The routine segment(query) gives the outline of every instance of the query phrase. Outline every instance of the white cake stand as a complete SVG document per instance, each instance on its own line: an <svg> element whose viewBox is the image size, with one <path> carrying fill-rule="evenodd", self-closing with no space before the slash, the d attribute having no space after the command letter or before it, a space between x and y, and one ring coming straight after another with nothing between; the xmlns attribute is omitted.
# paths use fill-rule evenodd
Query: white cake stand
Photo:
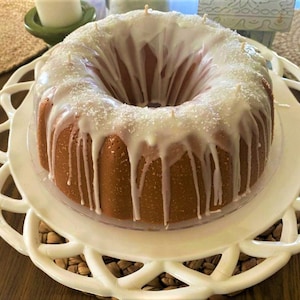
<svg viewBox="0 0 300 300"><path fill-rule="evenodd" d="M300 72L299 68L263 46L255 43L261 52L271 62L276 106L276 122L274 142L271 153L272 159L279 161L275 168L271 164L267 166L263 181L263 188L259 189L255 198L241 208L211 222L200 226L168 231L146 231L125 229L95 221L69 208L54 196L43 184L44 174L37 172L28 145L28 134L32 117L33 100L30 91L18 109L13 108L11 97L16 92L30 90L33 82L19 82L23 75L34 69L39 59L17 70L4 87L0 95L0 103L9 118L0 125L0 132L9 131L9 145L7 151L0 151L0 191L11 174L22 197L18 200L0 193L0 236L21 253L28 255L35 264L55 280L71 288L101 296L113 296L120 299L205 299L214 294L227 294L255 285L270 276L286 264L292 255L300 252L300 236L297 228L296 211L300 211L300 201L298 197L300 189L300 135L295 130L300 124L300 106L288 88L300 89L300 84L297 80L283 79L284 69L300 80ZM143 267L134 273L118 279L108 269L103 260L103 255L142 263ZM83 253L92 276L87 277L72 273L57 266L54 262L55 258L72 257ZM164 271L187 285L186 287L164 291L146 291L141 288ZM187 261L209 257L221 253L221 259L210 276L188 268L183 263ZM39 236L39 224L42 219L69 242L62 244L41 244ZM281 219L284 227L279 242L258 241L254 238ZM249 270L237 275L232 275L238 261L240 253L259 258L264 258L263 262ZM5 221L2 211L8 211L18 214L25 214L23 234L20 234Z"/></svg>

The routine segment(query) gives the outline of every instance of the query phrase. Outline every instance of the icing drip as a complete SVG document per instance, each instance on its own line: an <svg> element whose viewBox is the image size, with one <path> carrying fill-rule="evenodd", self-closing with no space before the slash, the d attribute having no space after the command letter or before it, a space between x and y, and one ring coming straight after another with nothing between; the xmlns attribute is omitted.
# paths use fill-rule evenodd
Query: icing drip
<svg viewBox="0 0 300 300"><path fill-rule="evenodd" d="M79 144L83 143L82 144L82 151L84 167L84 175L86 179L87 183L87 191L90 208L92 210L93 207L92 202L93 204L92 191L91 178L90 178L88 161L87 157L88 155L87 142L87 138L86 134L83 133L81 137L79 137ZM94 175L95 177L95 173L94 171ZM93 188L96 189L96 187Z"/></svg>
<svg viewBox="0 0 300 300"><path fill-rule="evenodd" d="M94 141L92 143L92 158L93 170L95 170L93 173L93 191L94 191L93 195L94 199L95 211L97 214L101 214L100 199L100 191L99 184L98 184L100 179L99 179L98 164L99 149L99 145L102 145L103 141L98 142Z"/></svg>
<svg viewBox="0 0 300 300"><path fill-rule="evenodd" d="M204 166L202 173L202 175L204 179L204 183L206 195L205 215L209 215L210 213L211 192L212 182L211 178L212 178L211 162L210 158L211 152L207 149L204 154L204 156L201 161L201 165Z"/></svg>
<svg viewBox="0 0 300 300"><path fill-rule="evenodd" d="M133 220L136 221L141 219L140 215L139 196L139 190L137 184L137 173L138 161L137 157L140 157L139 153L129 151L129 159L131 168L130 173L131 178L130 181L131 189L131 193L133 208Z"/></svg>
<svg viewBox="0 0 300 300"><path fill-rule="evenodd" d="M189 159L191 164L193 181L196 193L197 205L197 215L198 219L201 219L201 211L200 194L198 182L198 176L195 158L193 152L193 151L189 144L185 143L185 147L187 151Z"/></svg>
<svg viewBox="0 0 300 300"><path fill-rule="evenodd" d="M117 135L126 146L130 168L130 191L132 207L132 217L134 221L142 219L141 203L148 173L154 161L160 160L162 173L156 176L161 179L161 194L163 222L166 226L170 222L173 197L171 186L171 167L186 154L190 164L196 209L194 217L199 219L224 206L224 191L227 181L226 174L232 174L230 193L232 199L237 199L250 188L260 175L265 163L271 145L272 127L270 96L263 81L269 78L264 68L264 61L256 51L244 42L240 42L238 35L211 22L207 17L185 16L170 12L166 20L163 13L151 11L145 5L145 10L107 18L106 20L84 26L66 38L65 42L52 49L50 58L39 71L35 88L37 102L49 98L53 106L46 121L47 151L50 178L55 181L56 168L56 153L59 146L58 140L64 129L70 127L69 139L66 152L68 153L66 185L71 187L77 180L81 204L87 205L98 214L102 213L100 162L102 147L107 137ZM244 144L246 151L246 175L242 178L241 148ZM256 175L251 167L254 162L258 165ZM225 164L221 158L222 152L227 154ZM72 157L75 150L77 162L73 164ZM257 149L255 142L263 144L262 149Z"/></svg>
<svg viewBox="0 0 300 300"><path fill-rule="evenodd" d="M80 166L81 151L80 144L80 140L78 140L78 142L76 144L76 155L77 171L77 175L78 173L77 179L80 196L81 204L84 205L85 205L85 201L84 196L82 182L83 177L81 173ZM89 205L91 209L91 202L89 202ZM69 154L70 156L70 153Z"/></svg>
<svg viewBox="0 0 300 300"><path fill-rule="evenodd" d="M222 184L221 175L220 171L218 154L215 145L211 144L210 147L210 151L213 159L214 165L213 177L214 195L214 205L216 206L222 204Z"/></svg>
<svg viewBox="0 0 300 300"><path fill-rule="evenodd" d="M75 140L78 129L76 131L75 126L73 126L70 136L69 142L68 145L68 154L69 152L68 161L68 167L69 167L67 184L71 187L73 174L72 165L72 158L71 151L73 143L74 139ZM78 155L79 153L77 151L77 158L78 160Z"/></svg>

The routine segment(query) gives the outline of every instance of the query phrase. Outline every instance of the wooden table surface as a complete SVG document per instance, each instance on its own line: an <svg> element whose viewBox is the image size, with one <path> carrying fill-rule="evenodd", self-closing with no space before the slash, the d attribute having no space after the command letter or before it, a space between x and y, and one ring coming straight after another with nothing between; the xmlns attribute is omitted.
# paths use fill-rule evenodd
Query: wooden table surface
<svg viewBox="0 0 300 300"><path fill-rule="evenodd" d="M49 277L35 266L28 257L19 253L4 241L0 237L0 300L20 300L40 300L77 299L85 300L90 299L97 299L92 295L86 295L81 292L70 289L58 283ZM234 300L248 300L252 299L257 300L261 299L280 300L295 300L300 299L300 254L292 257L288 264L275 274L263 282L240 293L234 296L213 296L212 299L226 299L227 297ZM23 218L15 214L3 212L9 224L21 232L23 223ZM14 186L8 182L1 193L14 193ZM0 89L12 74L11 73L0 75ZM0 137L0 147L5 146L6 140ZM3 120L3 110L0 110L0 124ZM297 99L300 100L300 93L295 92Z"/></svg>

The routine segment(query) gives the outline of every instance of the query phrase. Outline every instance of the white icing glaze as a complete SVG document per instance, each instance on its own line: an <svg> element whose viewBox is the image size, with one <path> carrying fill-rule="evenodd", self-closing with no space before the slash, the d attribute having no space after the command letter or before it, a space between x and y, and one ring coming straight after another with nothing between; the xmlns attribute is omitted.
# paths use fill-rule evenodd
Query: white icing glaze
<svg viewBox="0 0 300 300"><path fill-rule="evenodd" d="M78 183L84 175L88 181L88 199L82 199L82 205L87 201L100 215L99 187L97 167L98 156L106 136L117 134L127 146L131 169L131 190L134 220L140 220L140 198L144 184L145 174L152 160L162 158L162 182L164 217L164 223L168 224L170 207L170 166L177 160L168 156L170 145L181 144L184 151L179 156L186 151L190 159L197 200L197 216L201 219L200 196L197 170L194 155L200 160L206 195L205 215L210 213L211 189L213 184L214 204L222 204L222 178L219 166L217 147L226 150L233 159L233 198L237 200L241 188L240 163L240 138L244 140L248 148L248 166L251 166L252 155L259 155L251 152L252 136L259 136L258 123L263 127L263 137L266 155L270 149L272 131L271 108L267 92L262 84L263 78L270 82L263 58L237 34L207 19L196 16L184 16L178 13L165 13L149 10L146 14L142 11L136 11L121 15L110 16L103 20L85 25L67 37L64 42L53 48L37 75L35 87L35 97L38 103L48 97L53 105L47 123L47 138L50 172L53 176L55 165L54 156L57 138L63 129L75 121L69 144L70 151L75 134L78 134L77 152L79 157L80 143L83 143L83 157L87 155L86 143L88 134L92 141L93 181L89 178L88 163L84 160L85 172L83 176L78 168ZM155 76L149 85L144 65L153 66L146 62L145 45L157 56L154 72ZM137 181L137 169L145 144L157 150L151 157L146 159L139 185ZM221 131L230 139L227 144L220 144L215 135ZM127 76L122 75L118 56L128 71ZM73 178L73 171L69 161L69 175L66 179L70 185ZM200 146L197 152L192 146L190 140L191 136ZM247 191L250 187L251 167L248 167ZM186 80L193 63L195 67L191 76ZM156 108L148 107L159 102L162 107ZM122 82L122 78L129 77L129 83ZM267 127L262 119L262 115L267 119ZM212 156L215 168L210 165Z"/></svg>

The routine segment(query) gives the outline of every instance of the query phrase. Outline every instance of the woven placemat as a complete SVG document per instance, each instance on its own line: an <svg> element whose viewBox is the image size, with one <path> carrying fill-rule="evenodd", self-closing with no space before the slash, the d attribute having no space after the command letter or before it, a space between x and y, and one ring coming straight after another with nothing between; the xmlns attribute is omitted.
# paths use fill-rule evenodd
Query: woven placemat
<svg viewBox="0 0 300 300"><path fill-rule="evenodd" d="M27 32L24 26L24 18L26 14L34 5L34 0L1 0L0 17L0 39L1 43L0 52L0 74L12 70L25 63L31 59L39 55L47 49L45 42L33 36Z"/></svg>
<svg viewBox="0 0 300 300"><path fill-rule="evenodd" d="M0 74L12 70L25 63L31 59L39 55L47 49L46 44L41 40L29 34L24 27L24 16L34 5L33 0L1 0L0 19L0 39L1 43L0 52ZM294 16L290 32L276 33L272 48L280 55L288 59L300 67L300 10L296 10Z"/></svg>
<svg viewBox="0 0 300 300"><path fill-rule="evenodd" d="M272 46L272 49L279 55L286 58L293 63L299 66L300 66L300 10L295 10L293 19L290 31L288 32L281 32L276 33Z"/></svg>

